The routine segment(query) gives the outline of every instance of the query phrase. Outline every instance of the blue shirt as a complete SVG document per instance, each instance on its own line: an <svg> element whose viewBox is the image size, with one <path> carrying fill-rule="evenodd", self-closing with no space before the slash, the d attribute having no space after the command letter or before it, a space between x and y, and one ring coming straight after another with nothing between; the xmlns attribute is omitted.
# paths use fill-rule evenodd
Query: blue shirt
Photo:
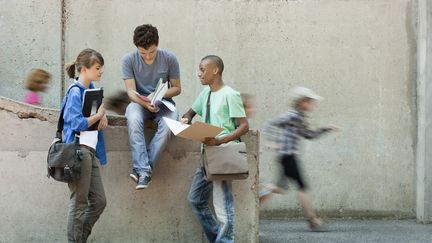
<svg viewBox="0 0 432 243"><path fill-rule="evenodd" d="M65 107L63 117L64 121L63 132L63 142L68 143L73 142L75 138L74 132L87 131L88 129L88 118L84 117L82 113L82 103L84 90L88 89L79 82L75 80L73 84L69 87L65 97L62 102L61 108ZM98 141L96 147L96 156L99 160L101 165L105 165L107 163L103 132L98 130ZM94 88L94 84L90 83L89 89Z"/></svg>

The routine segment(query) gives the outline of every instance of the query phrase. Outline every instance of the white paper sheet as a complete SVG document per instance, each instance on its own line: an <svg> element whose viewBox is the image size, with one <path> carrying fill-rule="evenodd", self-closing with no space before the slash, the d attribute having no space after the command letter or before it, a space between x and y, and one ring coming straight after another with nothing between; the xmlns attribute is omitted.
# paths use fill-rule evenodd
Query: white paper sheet
<svg viewBox="0 0 432 243"><path fill-rule="evenodd" d="M167 125L173 133L175 135L179 134L181 132L189 127L190 125L182 123L178 121L165 117L163 117L163 119L166 123Z"/></svg>

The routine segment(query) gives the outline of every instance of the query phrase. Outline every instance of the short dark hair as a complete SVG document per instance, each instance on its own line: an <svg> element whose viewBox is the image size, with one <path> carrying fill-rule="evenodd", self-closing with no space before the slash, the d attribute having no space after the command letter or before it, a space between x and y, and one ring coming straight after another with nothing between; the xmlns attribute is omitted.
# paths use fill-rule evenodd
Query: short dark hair
<svg viewBox="0 0 432 243"><path fill-rule="evenodd" d="M203 57L201 61L208 60L212 61L217 66L219 70L219 74L222 75L224 68L224 64L222 60L219 56L213 55L209 55L207 56Z"/></svg>
<svg viewBox="0 0 432 243"><path fill-rule="evenodd" d="M143 49L148 49L150 46L154 45L158 46L159 40L158 32L157 28L149 24L145 24L139 26L135 28L134 33L133 41L135 45L135 46L145 48Z"/></svg>

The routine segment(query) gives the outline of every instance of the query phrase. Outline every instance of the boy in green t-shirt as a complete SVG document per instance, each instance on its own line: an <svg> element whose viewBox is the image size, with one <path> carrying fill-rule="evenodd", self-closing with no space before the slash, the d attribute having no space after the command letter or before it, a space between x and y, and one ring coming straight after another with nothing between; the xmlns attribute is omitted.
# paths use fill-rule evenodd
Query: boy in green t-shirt
<svg viewBox="0 0 432 243"><path fill-rule="evenodd" d="M216 146L224 143L233 142L237 142L242 135L248 132L249 128L240 94L230 87L225 85L222 79L222 74L224 67L222 59L217 56L211 55L203 58L199 66L199 72L198 76L203 85L209 85L200 94L193 104L191 109L187 113L183 115L182 122L186 123L190 123L193 117L197 114L202 117L202 121L225 129L214 138L205 138L203 144L207 146ZM192 210L200 222L207 237L210 242L234 242L234 205L231 181L205 181L201 163L195 172L188 198ZM209 206L209 199L213 193L213 204L217 218L217 222Z"/></svg>

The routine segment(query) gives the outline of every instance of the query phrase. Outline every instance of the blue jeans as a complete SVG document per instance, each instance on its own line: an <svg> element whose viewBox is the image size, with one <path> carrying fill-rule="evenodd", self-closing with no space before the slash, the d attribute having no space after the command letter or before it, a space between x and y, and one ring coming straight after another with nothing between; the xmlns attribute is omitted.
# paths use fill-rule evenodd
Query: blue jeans
<svg viewBox="0 0 432 243"><path fill-rule="evenodd" d="M131 102L126 109L126 113L129 141L131 147L133 166L133 168L139 176L151 176L155 163L161 153L165 148L171 135L171 131L170 130L162 118L163 117L167 117L173 119L178 120L178 115L177 111L172 111L162 105L157 113L152 113L142 106L136 103ZM146 144L144 132L144 124L145 120L154 120L157 124L157 130L149 145Z"/></svg>
<svg viewBox="0 0 432 243"><path fill-rule="evenodd" d="M203 170L201 166L196 170L188 196L188 200L193 212L198 219L210 243L228 243L234 241L234 202L232 194L232 186L231 181L214 181L210 182L205 180ZM217 220L209 207L209 200L212 193L213 195L213 204Z"/></svg>

